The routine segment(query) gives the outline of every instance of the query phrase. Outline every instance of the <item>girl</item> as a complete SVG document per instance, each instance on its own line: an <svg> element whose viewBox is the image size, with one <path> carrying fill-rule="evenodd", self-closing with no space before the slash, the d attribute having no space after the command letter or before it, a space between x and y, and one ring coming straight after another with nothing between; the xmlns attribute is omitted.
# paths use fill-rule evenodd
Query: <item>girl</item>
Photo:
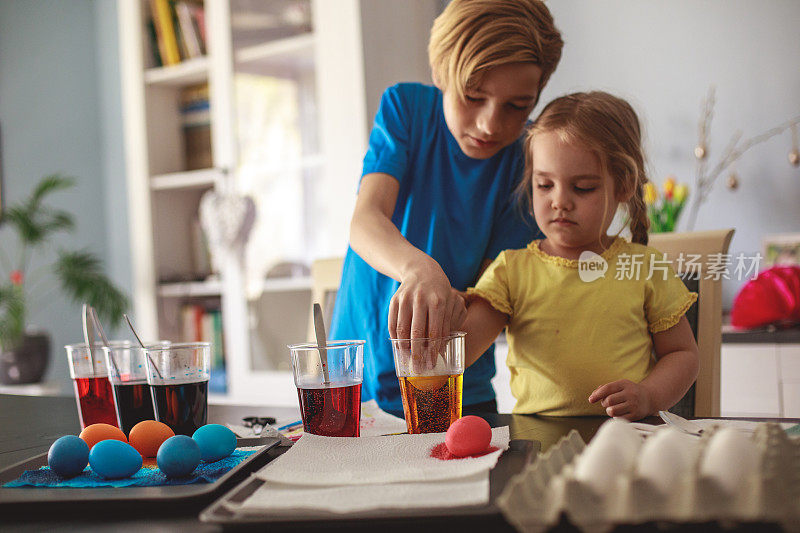
<svg viewBox="0 0 800 533"><path fill-rule="evenodd" d="M648 223L643 197L645 175L639 121L629 103L604 92L576 93L555 100L546 106L527 134L525 177L519 188L546 238L532 241L525 249L503 251L468 292L468 315L464 325L468 366L491 344L504 327L508 327L509 352L507 362L511 372L511 390L517 401L513 412L565 416L606 414L636 420L672 406L684 395L698 374L697 346L684 314L698 297L688 291L655 249L646 247ZM632 243L606 233L621 202L627 207Z"/></svg>

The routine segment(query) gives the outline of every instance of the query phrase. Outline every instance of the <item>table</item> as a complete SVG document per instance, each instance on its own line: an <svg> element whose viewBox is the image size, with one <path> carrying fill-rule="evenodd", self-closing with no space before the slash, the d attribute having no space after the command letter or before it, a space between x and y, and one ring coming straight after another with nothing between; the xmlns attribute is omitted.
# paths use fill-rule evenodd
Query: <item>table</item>
<svg viewBox="0 0 800 533"><path fill-rule="evenodd" d="M0 469L47 451L51 443L58 437L76 432L79 425L74 399L66 397L29 397L0 395ZM35 516L22 522L9 523L0 516L3 531L37 531L55 529L65 531L107 530L140 532L153 529L174 531L217 532L220 528L200 522L196 517L196 513L184 512L158 516L141 516L125 517L104 515L101 508L95 516L69 517ZM572 429L576 429L585 441L589 441L606 417L557 418L502 414L484 414L484 418L493 426L509 425L512 439L539 440L544 452ZM224 405L209 405L209 423L239 422L243 416L274 416L280 418L299 416L298 409ZM488 517L483 524L471 518L466 527L487 527L491 531L512 529L499 517ZM408 533L408 527L398 527L397 531ZM645 421L661 423L657 418ZM363 530L368 530L370 525L365 522ZM381 526L382 531L393 529ZM447 523L450 528L458 525Z"/></svg>

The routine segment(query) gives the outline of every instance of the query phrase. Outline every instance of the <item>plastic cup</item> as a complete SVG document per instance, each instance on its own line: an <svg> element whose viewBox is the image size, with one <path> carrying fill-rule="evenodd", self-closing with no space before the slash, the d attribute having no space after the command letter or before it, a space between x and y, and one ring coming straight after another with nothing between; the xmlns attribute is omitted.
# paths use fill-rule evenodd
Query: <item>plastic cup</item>
<svg viewBox="0 0 800 533"><path fill-rule="evenodd" d="M111 383L115 408L120 428L127 436L134 425L141 421L155 419L153 404L150 388L147 379L147 368L144 350L139 346L127 341L112 341L109 346L102 348L105 358L108 378Z"/></svg>
<svg viewBox="0 0 800 533"><path fill-rule="evenodd" d="M147 371L147 379L152 397L156 419L170 427L175 433L190 436L200 427L207 423L208 401L208 382L210 377L211 343L205 342L196 343L162 343L145 347L144 352Z"/></svg>
<svg viewBox="0 0 800 533"><path fill-rule="evenodd" d="M455 332L445 337L413 339L391 339L396 371L399 380L404 412L408 433L424 433L445 432L453 422L461 417L462 407L463 379L465 351L464 346L464 332Z"/></svg>
<svg viewBox="0 0 800 533"><path fill-rule="evenodd" d="M294 376L305 432L325 436L358 437L360 426L361 400L361 390L363 375L363 346L366 341L332 341L326 346L327 376L323 370L322 357L316 343L305 343L289 345Z"/></svg>
<svg viewBox="0 0 800 533"><path fill-rule="evenodd" d="M69 365L70 375L73 385L81 428L98 423L104 423L119 427L114 405L112 389L108 376L103 350L98 345L91 353L87 343L65 345Z"/></svg>

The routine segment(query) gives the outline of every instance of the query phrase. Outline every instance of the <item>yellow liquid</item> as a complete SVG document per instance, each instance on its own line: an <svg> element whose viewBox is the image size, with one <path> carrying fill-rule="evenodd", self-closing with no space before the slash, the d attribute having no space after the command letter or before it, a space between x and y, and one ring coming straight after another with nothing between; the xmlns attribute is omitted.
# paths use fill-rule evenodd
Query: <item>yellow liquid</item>
<svg viewBox="0 0 800 533"><path fill-rule="evenodd" d="M463 374L453 375L410 377L400 377L399 381L407 429L410 434L424 433L445 432L453 422L461 417L462 405Z"/></svg>

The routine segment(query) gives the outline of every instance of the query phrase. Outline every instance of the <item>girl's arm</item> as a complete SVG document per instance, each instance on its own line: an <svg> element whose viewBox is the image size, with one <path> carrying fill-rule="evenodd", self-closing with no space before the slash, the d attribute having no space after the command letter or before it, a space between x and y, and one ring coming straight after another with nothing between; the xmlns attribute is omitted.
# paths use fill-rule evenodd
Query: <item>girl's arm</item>
<svg viewBox="0 0 800 533"><path fill-rule="evenodd" d="M474 363L491 345L509 321L508 315L497 310L482 298L475 296L470 298L470 303L467 309L467 316L462 326L462 330L466 332L465 343L465 363L467 367Z"/></svg>
<svg viewBox="0 0 800 533"><path fill-rule="evenodd" d="M374 173L362 177L355 208L350 227L350 244L354 251L376 270L400 282L400 286L392 298L390 305L388 326L391 337L399 338L439 337L459 328L466 312L463 296L451 286L449 280L438 263L431 257L408 242L391 220L394 211L399 189L399 181L388 174Z"/></svg>
<svg viewBox="0 0 800 533"><path fill-rule="evenodd" d="M667 410L678 402L688 390L697 377L699 365L698 349L689 324L684 315L676 325L669 329L652 335L657 362L650 374L639 384L626 380L621 380L606 384L595 390L588 399L592 403L600 401L609 416L620 416L630 420L638 420L661 410Z"/></svg>

